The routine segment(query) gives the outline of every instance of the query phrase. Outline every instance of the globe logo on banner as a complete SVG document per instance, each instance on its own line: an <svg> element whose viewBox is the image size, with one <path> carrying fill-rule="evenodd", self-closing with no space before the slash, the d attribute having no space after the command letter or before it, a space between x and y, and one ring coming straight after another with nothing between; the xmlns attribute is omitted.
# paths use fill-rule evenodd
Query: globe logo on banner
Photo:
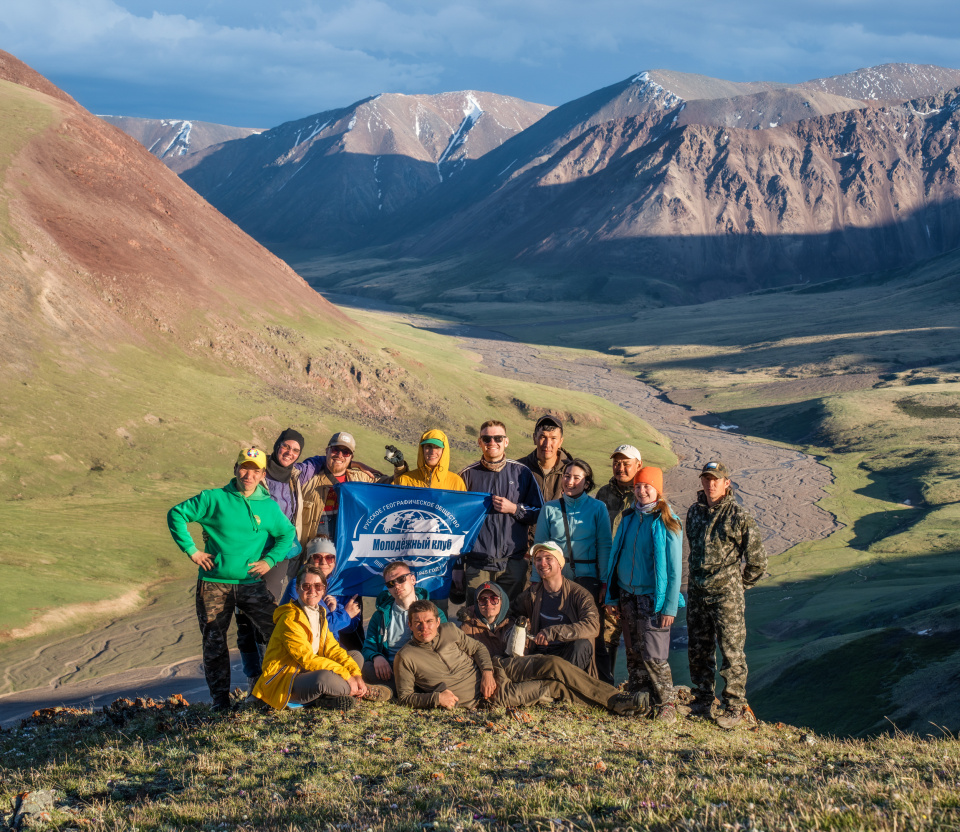
<svg viewBox="0 0 960 832"><path fill-rule="evenodd" d="M416 574L418 587L441 593L435 597L446 597L449 587L449 565L452 558L469 549L487 513L490 495L375 484L347 483L340 487L340 501L337 534L338 559L341 563L331 582L330 589L333 594L356 592L374 596L383 589L382 570L387 563L396 560L404 560Z"/></svg>

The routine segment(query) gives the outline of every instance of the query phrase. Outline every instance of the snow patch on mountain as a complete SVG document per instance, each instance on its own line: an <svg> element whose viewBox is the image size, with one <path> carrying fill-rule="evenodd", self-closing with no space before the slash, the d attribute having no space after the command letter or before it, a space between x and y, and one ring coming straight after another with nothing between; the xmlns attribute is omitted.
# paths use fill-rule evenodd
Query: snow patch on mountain
<svg viewBox="0 0 960 832"><path fill-rule="evenodd" d="M473 95L468 93L466 97L466 105L463 111L464 117L450 139L446 148L438 160L437 165L438 176L443 182L443 174L440 166L459 148L466 142L470 131L484 113L482 107Z"/></svg>
<svg viewBox="0 0 960 832"><path fill-rule="evenodd" d="M189 137L193 126L191 121L183 121L178 132L159 156L161 159L172 153L175 155L185 155L189 150Z"/></svg>
<svg viewBox="0 0 960 832"><path fill-rule="evenodd" d="M630 83L636 85L639 89L639 94L659 105L664 109L669 109L684 104L684 99L667 90L661 85L650 79L649 72L643 71L630 79Z"/></svg>

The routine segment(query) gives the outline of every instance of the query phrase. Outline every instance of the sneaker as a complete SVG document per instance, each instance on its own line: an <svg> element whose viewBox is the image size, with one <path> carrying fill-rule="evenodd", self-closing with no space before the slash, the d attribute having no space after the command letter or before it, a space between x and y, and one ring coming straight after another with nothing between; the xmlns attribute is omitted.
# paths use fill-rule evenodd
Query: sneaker
<svg viewBox="0 0 960 832"><path fill-rule="evenodd" d="M341 696L321 696L309 703L310 707L325 709L345 711L350 710L356 706L357 702L355 697L347 695Z"/></svg>
<svg viewBox="0 0 960 832"><path fill-rule="evenodd" d="M730 705L721 714L716 717L716 723L721 729L730 730L741 725L748 727L753 727L757 725L757 720L749 705Z"/></svg>
<svg viewBox="0 0 960 832"><path fill-rule="evenodd" d="M367 693L361 698L366 701L377 702L386 702L392 699L393 695L393 691L388 686L380 685L367 685Z"/></svg>
<svg viewBox="0 0 960 832"><path fill-rule="evenodd" d="M657 712L655 720L666 725L671 725L677 722L677 710L673 701L660 706Z"/></svg>
<svg viewBox="0 0 960 832"><path fill-rule="evenodd" d="M613 696L608 702L607 706L610 711L618 715L625 715L638 714L642 716L647 714L650 710L649 695L645 692L638 692L634 693L619 693Z"/></svg>

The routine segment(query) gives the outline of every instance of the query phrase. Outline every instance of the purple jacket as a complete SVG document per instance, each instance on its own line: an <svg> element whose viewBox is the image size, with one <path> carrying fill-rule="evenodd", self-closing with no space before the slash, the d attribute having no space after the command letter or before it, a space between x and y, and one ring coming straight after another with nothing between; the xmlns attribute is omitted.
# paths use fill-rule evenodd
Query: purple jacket
<svg viewBox="0 0 960 832"><path fill-rule="evenodd" d="M289 521L294 522L297 508L295 492L290 483L284 483L274 480L267 476L265 482L271 496ZM324 462L324 456L314 456L293 465L299 474L299 481L301 485L309 481L322 469Z"/></svg>

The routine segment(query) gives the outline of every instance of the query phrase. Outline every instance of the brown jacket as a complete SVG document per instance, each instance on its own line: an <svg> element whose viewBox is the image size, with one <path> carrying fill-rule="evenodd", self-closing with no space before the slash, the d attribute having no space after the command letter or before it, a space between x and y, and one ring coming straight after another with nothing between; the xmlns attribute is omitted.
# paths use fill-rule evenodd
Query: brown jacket
<svg viewBox="0 0 960 832"><path fill-rule="evenodd" d="M483 621L474 615L463 622L461 631L480 642L487 650L491 657L505 657L510 634L515 622L511 616L507 616L496 628L492 629Z"/></svg>
<svg viewBox="0 0 960 832"><path fill-rule="evenodd" d="M439 708L439 693L449 689L459 698L458 707L474 709L481 698L480 687L482 671L493 671L494 667L487 649L478 641L469 637L453 623L440 624L437 635L430 643L421 643L412 638L397 654L394 660L394 672L399 704L417 708Z"/></svg>
<svg viewBox="0 0 960 832"><path fill-rule="evenodd" d="M319 535L325 535L332 538L330 530L318 528L322 513L330 488L336 485L337 481L325 466L319 473L306 483L302 483L302 534L301 541L304 546L310 540ZM365 465L352 462L346 473L346 482L393 483L394 475L387 476ZM396 474L406 472L406 465L401 469L397 469Z"/></svg>
<svg viewBox="0 0 960 832"><path fill-rule="evenodd" d="M526 456L517 460L531 471L540 489L544 504L549 501L559 499L562 493L562 472L567 463L574 458L562 446L559 450L557 463L549 474L544 475L536 454L536 449Z"/></svg>
<svg viewBox="0 0 960 832"><path fill-rule="evenodd" d="M540 612L545 588L542 582L533 582L514 602L511 608L511 615L515 617L524 616L530 619L528 634L532 638L542 631L550 642L564 642L582 639L595 640L600 632L600 618L596 604L590 592L567 578L562 579L560 609L573 623L554 625L540 629Z"/></svg>

